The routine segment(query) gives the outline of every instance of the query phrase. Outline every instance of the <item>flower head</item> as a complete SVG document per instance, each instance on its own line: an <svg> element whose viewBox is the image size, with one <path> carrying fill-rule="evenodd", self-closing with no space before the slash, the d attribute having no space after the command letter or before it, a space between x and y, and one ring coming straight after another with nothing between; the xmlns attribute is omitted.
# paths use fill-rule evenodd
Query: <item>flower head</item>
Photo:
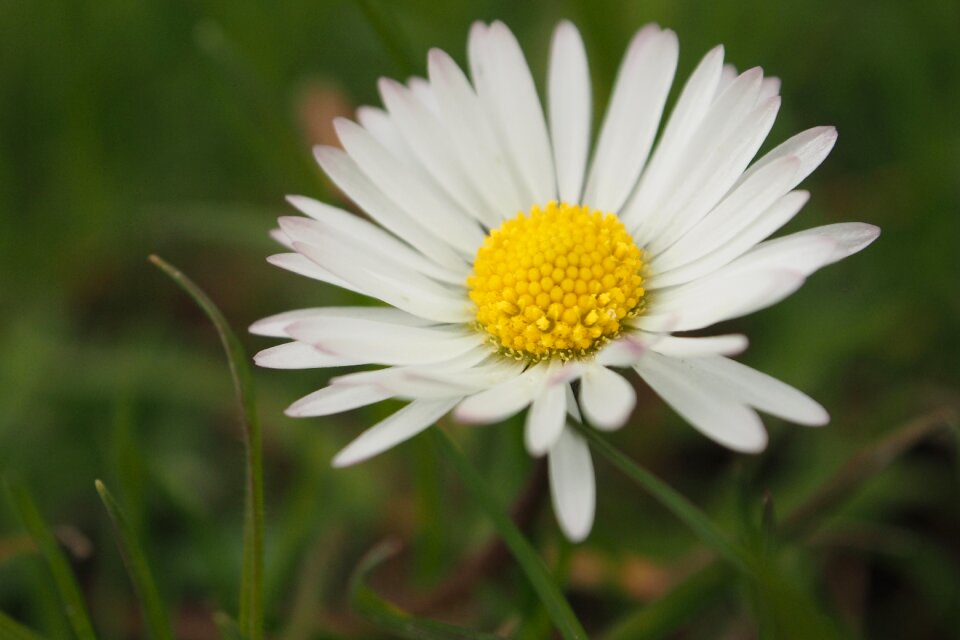
<svg viewBox="0 0 960 640"><path fill-rule="evenodd" d="M267 318L253 325L252 332L292 340L257 354L258 365L282 369L377 364L383 368L344 375L289 407L293 416L323 416L398 397L411 403L363 433L335 457L340 467L367 459L423 431L448 412L467 424L498 422L526 409L525 443L532 456L548 455L553 502L563 531L574 541L586 537L592 525L595 501L594 475L587 443L568 423L573 420L607 431L624 426L636 402L633 384L614 369L632 369L692 426L725 447L750 453L762 450L768 440L757 410L803 425L825 425L827 411L800 391L731 359L748 345L743 335L695 337L680 334L764 308L795 292L810 274L869 245L879 229L860 223L835 224L767 240L806 203L809 194L793 189L824 160L837 138L833 127L819 127L797 134L753 163L780 106L779 81L754 68L739 75L723 62L723 48L710 50L687 81L654 146L679 54L675 33L650 24L633 37L621 66L603 123L591 153L592 108L588 67L581 38L573 25L561 22L553 36L547 84L546 117L519 44L505 25L475 23L469 38L469 78L444 51L429 52L429 79L379 83L385 109L362 107L355 122L343 119L335 123L343 149L318 147L315 154L323 170L373 222L311 199L293 196L289 202L308 217L282 217L276 237L293 250L269 259L281 267L377 299L385 306L305 309Z"/></svg>

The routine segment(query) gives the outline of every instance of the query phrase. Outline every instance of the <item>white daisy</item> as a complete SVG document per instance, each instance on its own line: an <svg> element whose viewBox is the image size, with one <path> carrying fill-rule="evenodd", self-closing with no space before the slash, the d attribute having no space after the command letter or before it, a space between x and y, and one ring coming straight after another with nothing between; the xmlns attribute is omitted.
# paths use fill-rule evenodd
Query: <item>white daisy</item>
<svg viewBox="0 0 960 640"><path fill-rule="evenodd" d="M325 416L397 397L411 403L360 435L334 458L335 466L356 464L420 433L450 411L461 423L498 423L526 408L525 443L532 456L548 455L553 504L563 531L571 540L583 540L592 526L595 502L594 474L587 443L567 421L573 419L605 431L623 427L635 404L634 386L614 369L632 369L690 424L718 443L741 452L759 452L768 440L757 410L803 425L824 425L829 417L820 404L788 385L728 358L747 347L744 335L676 336L767 307L796 291L808 275L867 246L880 231L862 223L833 224L766 241L806 203L809 194L794 189L829 154L837 135L832 127L818 127L796 135L751 164L777 115L779 82L754 68L737 75L718 46L706 55L686 83L653 148L679 56L675 32L650 24L634 36L623 60L600 132L591 152L591 84L582 40L572 23L560 23L553 36L548 73L546 118L522 50L506 25L475 23L468 38L469 78L444 51L430 51L428 79L414 78L405 85L384 78L379 86L385 108L361 107L356 123L342 118L334 123L344 150L320 146L314 153L325 173L372 221L308 198L290 197L291 204L309 217L282 217L275 237L293 250L268 259L278 266L382 301L387 306L304 309L266 318L250 328L256 334L292 339L256 355L258 365L281 369L377 364L383 368L340 376L287 409L290 416Z"/></svg>

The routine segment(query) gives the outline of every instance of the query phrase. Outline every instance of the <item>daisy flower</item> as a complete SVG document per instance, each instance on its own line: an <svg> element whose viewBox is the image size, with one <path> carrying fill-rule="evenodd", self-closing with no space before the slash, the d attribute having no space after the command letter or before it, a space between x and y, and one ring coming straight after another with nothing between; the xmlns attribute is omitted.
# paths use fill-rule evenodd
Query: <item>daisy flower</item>
<svg viewBox="0 0 960 640"><path fill-rule="evenodd" d="M768 440L757 410L802 425L825 425L829 415L819 404L795 388L729 358L748 345L743 335L684 335L772 305L797 290L812 272L862 249L878 236L878 228L862 223L833 224L766 240L802 208L809 194L795 189L827 156L837 138L833 127L817 127L796 135L752 163L778 112L780 82L755 67L737 75L719 46L707 53L685 84L661 131L661 120L679 56L676 33L652 24L637 32L625 53L597 139L591 144L592 106L588 65L581 37L572 23L560 23L552 37L544 109L517 39L503 23L473 24L468 41L469 76L442 50L429 51L428 78L379 82L384 108L361 107L356 122L341 118L334 123L343 148L317 147L314 153L324 172L370 219L301 196L288 199L305 217L283 217L274 236L292 250L268 259L280 267L382 301L381 306L312 308L284 313L254 323L251 332L291 340L257 354L258 365L276 368L319 368L377 364L383 367L344 375L288 407L290 416L324 416L399 397L410 403L360 435L334 458L335 467L358 463L422 432L450 411L462 423L494 424L526 409L525 444L532 456L547 455L554 509L564 533L575 542L587 537L595 514L595 480L588 444L570 424L571 419L601 430L616 430L626 423L636 402L631 369L686 421L719 444L741 452L761 452Z"/></svg>

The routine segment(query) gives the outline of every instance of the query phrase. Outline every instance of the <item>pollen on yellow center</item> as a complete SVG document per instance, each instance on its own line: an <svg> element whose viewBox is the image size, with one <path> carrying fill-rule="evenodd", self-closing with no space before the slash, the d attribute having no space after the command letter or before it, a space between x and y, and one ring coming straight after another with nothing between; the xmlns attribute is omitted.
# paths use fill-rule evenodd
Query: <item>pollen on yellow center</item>
<svg viewBox="0 0 960 640"><path fill-rule="evenodd" d="M523 212L491 231L478 251L467 283L471 300L476 304L477 325L492 337L500 350L513 357L535 361L551 358L567 360L588 355L619 334L624 320L641 312L643 307L643 253L616 216L583 206L549 202L543 208L535 205L528 214Z"/></svg>

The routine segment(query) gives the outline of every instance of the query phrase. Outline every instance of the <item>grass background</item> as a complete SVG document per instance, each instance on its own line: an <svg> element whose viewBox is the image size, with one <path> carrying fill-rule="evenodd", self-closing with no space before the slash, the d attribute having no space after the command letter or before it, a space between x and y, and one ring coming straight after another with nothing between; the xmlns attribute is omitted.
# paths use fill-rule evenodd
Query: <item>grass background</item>
<svg viewBox="0 0 960 640"><path fill-rule="evenodd" d="M156 252L182 268L206 289L239 331L259 317L291 308L351 302L351 295L279 271L262 260L276 249L267 234L290 192L337 200L309 157L310 144L331 139L330 118L377 100L378 76L402 77L408 64L423 74L428 47L439 46L464 62L466 34L473 19L502 19L515 30L541 83L553 24L570 17L584 34L600 114L624 48L635 29L652 20L678 31L681 80L712 45L724 42L728 60L742 69L758 64L783 79L783 107L767 147L810 125L835 124L841 135L832 156L804 185L814 196L790 230L851 219L878 224L884 235L864 253L814 276L798 294L769 310L729 324L752 338L744 360L805 390L828 406L834 422L825 430L805 430L770 419L771 447L759 458L731 454L698 435L644 388L632 424L613 438L619 447L688 496L729 532L748 541L756 529L765 490L783 514L809 496L853 453L931 408L958 407L960 278L960 55L955 44L960 5L952 1L652 2L467 2L307 0L104 0L92 2L5 0L0 5L0 472L18 471L69 553L102 638L139 637L139 615L92 481L103 477L126 509L146 546L181 638L215 637L211 612L236 602L242 526L242 447L230 382L215 333L192 303L145 259ZM334 472L328 462L337 449L393 407L385 405L320 420L295 421L282 416L283 407L323 383L327 372L256 371L266 456L268 627L291 637L381 637L350 613L344 593L347 576L365 550L387 534L409 542L402 557L383 570L379 586L401 602L430 590L493 531L421 438L356 468ZM960 628L960 516L956 441L942 436L915 448L836 511L808 544L781 549L772 564L848 636L869 638L949 638ZM586 544L569 550L559 538L549 507L537 511L530 537L564 577L574 607L592 634L665 595L703 554L694 536L608 465L598 461L599 504L595 530ZM0 609L53 637L69 637L63 616L10 508L0 506ZM749 638L770 634L768 595L733 580L710 596L681 606L676 638ZM530 638L549 637L536 599L508 565L440 616L478 628L514 629ZM505 502L517 494L534 464L523 453L518 423L492 429L452 431ZM364 13L364 5L385 20L386 41ZM241 335L252 353L268 341Z"/></svg>

